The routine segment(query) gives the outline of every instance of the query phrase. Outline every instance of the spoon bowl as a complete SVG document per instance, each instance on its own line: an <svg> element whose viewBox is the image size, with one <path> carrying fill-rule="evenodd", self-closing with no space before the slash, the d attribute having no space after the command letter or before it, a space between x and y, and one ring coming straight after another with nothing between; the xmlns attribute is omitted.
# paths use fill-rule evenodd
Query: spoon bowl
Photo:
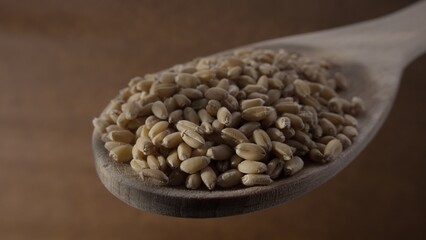
<svg viewBox="0 0 426 240"><path fill-rule="evenodd" d="M95 166L99 177L108 190L118 198L135 208L170 216L200 218L228 216L246 213L274 206L291 200L319 186L337 174L351 162L365 147L375 135L382 125L390 110L398 89L401 75L405 66L426 50L426 28L421 24L426 22L426 18L423 13L426 12L426 2L422 1L398 12L375 20L335 29L266 41L245 46L242 48L284 49L317 59L326 59L339 66L338 70L348 77L350 90L342 93L343 97L359 96L364 100L368 110L359 118L359 135L351 146L347 149L333 162L326 164L319 164L307 163L303 169L294 176L278 179L268 186L259 186L246 188L216 189L212 191L204 190L189 190L182 187L161 187L149 185L142 182L139 177L128 164L115 163L108 155L108 151L104 147L99 134L94 131L92 141L95 160ZM217 54L225 54L231 50Z"/></svg>

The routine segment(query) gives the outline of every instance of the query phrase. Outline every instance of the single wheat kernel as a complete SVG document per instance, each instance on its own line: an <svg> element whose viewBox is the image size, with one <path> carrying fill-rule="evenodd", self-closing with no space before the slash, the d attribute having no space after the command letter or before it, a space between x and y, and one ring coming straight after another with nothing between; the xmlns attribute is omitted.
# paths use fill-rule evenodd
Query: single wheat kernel
<svg viewBox="0 0 426 240"><path fill-rule="evenodd" d="M232 116L230 111L225 107L222 107L218 110L217 115L217 120L222 124L226 126L228 126L231 122Z"/></svg>
<svg viewBox="0 0 426 240"><path fill-rule="evenodd" d="M155 150L155 146L154 145L149 137L142 136L138 138L135 144L135 147L140 151L146 155L152 154Z"/></svg>
<svg viewBox="0 0 426 240"><path fill-rule="evenodd" d="M117 131L112 131L108 133L108 138L113 141L121 142L126 143L130 143L134 142L135 136L133 133L128 130L115 130Z"/></svg>
<svg viewBox="0 0 426 240"><path fill-rule="evenodd" d="M317 142L322 144L326 144L332 140L336 138L333 136L324 136L322 137L321 138L317 140Z"/></svg>
<svg viewBox="0 0 426 240"><path fill-rule="evenodd" d="M212 123L212 125L214 132L219 132L226 126L220 122L218 122L220 121L216 119L216 121L215 119Z"/></svg>
<svg viewBox="0 0 426 240"><path fill-rule="evenodd" d="M275 122L275 127L279 129L290 128L291 126L291 122L289 118L287 117L279 117Z"/></svg>
<svg viewBox="0 0 426 240"><path fill-rule="evenodd" d="M345 114L344 117L344 122L343 124L347 126L352 126L356 128L357 126L358 128L358 122L356 118L351 115L347 114Z"/></svg>
<svg viewBox="0 0 426 240"><path fill-rule="evenodd" d="M244 92L249 95L253 93L260 93L265 94L267 92L267 88L264 88L263 86L255 84L248 84L250 85L246 85L243 89Z"/></svg>
<svg viewBox="0 0 426 240"><path fill-rule="evenodd" d="M269 78L268 80L268 84L271 89L270 91L272 90L276 90L274 91L277 92L281 93L281 91L284 87L284 85L280 79L273 77L274 78Z"/></svg>
<svg viewBox="0 0 426 240"><path fill-rule="evenodd" d="M164 72L166 73L162 73L159 79L159 82L164 83L174 83L175 81L176 74L174 73Z"/></svg>
<svg viewBox="0 0 426 240"><path fill-rule="evenodd" d="M122 105L122 109L125 117L126 118L129 120L135 119L139 114L140 109L140 105L136 102L134 102L130 101Z"/></svg>
<svg viewBox="0 0 426 240"><path fill-rule="evenodd" d="M267 95L263 93L255 92L251 92L253 93L247 94L247 98L250 99L259 98L264 99L262 100L266 102L270 100L269 99L268 95Z"/></svg>
<svg viewBox="0 0 426 240"><path fill-rule="evenodd" d="M293 156L289 161L285 161L284 164L284 171L285 175L289 176L293 175L298 172L303 168L304 164L303 160L299 157L297 156Z"/></svg>
<svg viewBox="0 0 426 240"><path fill-rule="evenodd" d="M217 177L217 184L222 187L225 188L233 187L241 183L241 179L243 176L243 174L236 169L231 169L225 172L224 172Z"/></svg>
<svg viewBox="0 0 426 240"><path fill-rule="evenodd" d="M187 159L180 164L180 169L185 172L189 174L191 174L195 173L208 166L210 162L210 158L209 158L205 156L195 156L197 157L192 157L188 159Z"/></svg>
<svg viewBox="0 0 426 240"><path fill-rule="evenodd" d="M181 120L183 120L183 111L182 109L178 109L174 111L169 114L169 118L168 119L169 123L173 125L174 124L175 124Z"/></svg>
<svg viewBox="0 0 426 240"><path fill-rule="evenodd" d="M245 109L242 113L242 118L248 121L260 121L266 118L271 112L275 112L275 109L271 107L261 106L254 106L256 107L252 107Z"/></svg>
<svg viewBox="0 0 426 240"><path fill-rule="evenodd" d="M214 131L213 127L210 123L206 122L202 122L200 126L199 128L198 126L198 132L200 132L200 133L208 135L213 133Z"/></svg>
<svg viewBox="0 0 426 240"><path fill-rule="evenodd" d="M270 179L275 179L279 177L283 170L284 166L284 161L278 158L273 158L267 165L267 169L266 174L267 174L272 178Z"/></svg>
<svg viewBox="0 0 426 240"><path fill-rule="evenodd" d="M202 70L200 70L194 73L194 76L198 77L200 80L204 82L210 80L215 77L215 73L213 71L206 69Z"/></svg>
<svg viewBox="0 0 426 240"><path fill-rule="evenodd" d="M195 100L200 99L203 97L203 93L199 90L194 88L184 88L179 91L179 94L185 95L187 97L191 100Z"/></svg>
<svg viewBox="0 0 426 240"><path fill-rule="evenodd" d="M116 161L119 162L130 162L128 161L132 160L132 145L128 144L123 144L125 145L121 145L117 146L110 150L109 155L111 157Z"/></svg>
<svg viewBox="0 0 426 240"><path fill-rule="evenodd" d="M138 172L142 180L149 183L156 185L167 185L168 181L168 178L166 174L162 171L158 169L143 169Z"/></svg>
<svg viewBox="0 0 426 240"><path fill-rule="evenodd" d="M266 156L266 152L265 149L258 145L253 143L239 143L235 148L236 154L241 157L248 160L257 161L262 159Z"/></svg>
<svg viewBox="0 0 426 240"><path fill-rule="evenodd" d="M238 166L238 170L243 173L247 174L252 173L262 173L266 172L267 168L266 164L262 162L246 160L243 160Z"/></svg>
<svg viewBox="0 0 426 240"><path fill-rule="evenodd" d="M239 66L237 66L230 68L228 71L227 76L228 74L229 79L233 80L238 78L242 73L243 69Z"/></svg>
<svg viewBox="0 0 426 240"><path fill-rule="evenodd" d="M160 169L160 164L156 156L154 155L148 155L147 158L147 163L150 169Z"/></svg>
<svg viewBox="0 0 426 240"><path fill-rule="evenodd" d="M238 86L234 84L231 84L228 89L229 96L230 95L231 95L235 97L237 97L237 96L240 92L240 90Z"/></svg>
<svg viewBox="0 0 426 240"><path fill-rule="evenodd" d="M183 132L184 130L188 130L197 131L197 130L199 126L196 124L187 120L181 120L176 123L175 126L178 131Z"/></svg>
<svg viewBox="0 0 426 240"><path fill-rule="evenodd" d="M125 129L115 124L111 124L113 125L110 125L105 128L106 132L108 132L108 133L112 131L121 130L125 130Z"/></svg>
<svg viewBox="0 0 426 240"><path fill-rule="evenodd" d="M264 90L265 88L265 93L269 88L269 78L266 76L264 75L260 77L257 82L257 85L261 86Z"/></svg>
<svg viewBox="0 0 426 240"><path fill-rule="evenodd" d="M160 119L163 120L167 119L169 114L168 113L167 109L163 102L159 101L157 101L153 103L152 107L152 111L155 116Z"/></svg>
<svg viewBox="0 0 426 240"><path fill-rule="evenodd" d="M263 99L259 98L255 98L253 99L249 99L241 101L241 110L244 110L251 107L259 106L263 106L265 103L265 101Z"/></svg>
<svg viewBox="0 0 426 240"><path fill-rule="evenodd" d="M268 133L261 129L256 129L253 133L253 139L256 144L262 147L268 152L270 152L272 148L272 142L268 134Z"/></svg>
<svg viewBox="0 0 426 240"><path fill-rule="evenodd" d="M213 169L210 167L204 167L200 172L200 174L202 181L206 187L210 190L213 190L216 184L217 178L217 176Z"/></svg>
<svg viewBox="0 0 426 240"><path fill-rule="evenodd" d="M191 189L197 189L201 186L202 182L202 180L200 174L201 173L195 173L187 176L185 184L186 188Z"/></svg>
<svg viewBox="0 0 426 240"><path fill-rule="evenodd" d="M283 134L285 133L276 128L268 128L266 131L268 135L272 141L284 142L287 137ZM291 127L290 129L292 130ZM284 130L286 130L285 128Z"/></svg>
<svg viewBox="0 0 426 240"><path fill-rule="evenodd" d="M365 106L364 102L361 98L357 97L353 97L351 100L351 113L356 116L365 111Z"/></svg>
<svg viewBox="0 0 426 240"><path fill-rule="evenodd" d="M173 99L176 104L179 108L183 108L189 105L190 105L191 101L188 97L182 94L175 94L173 97Z"/></svg>
<svg viewBox="0 0 426 240"><path fill-rule="evenodd" d="M339 125L344 123L345 121L344 117L340 115L335 113L323 112L319 114L319 117L324 118L328 120L335 125Z"/></svg>
<svg viewBox="0 0 426 240"><path fill-rule="evenodd" d="M188 144L189 146L193 148L197 148L201 147L205 145L205 141L203 137L201 135L194 131L190 130L185 130L181 132L181 136L184 142Z"/></svg>
<svg viewBox="0 0 426 240"><path fill-rule="evenodd" d="M174 148L178 147L179 144L183 142L183 140L181 136L180 132L174 132L169 135L165 136L162 141L162 146L166 147L167 148Z"/></svg>
<svg viewBox="0 0 426 240"><path fill-rule="evenodd" d="M106 121L100 118L94 118L92 122L97 132L98 131L100 133L105 133L106 131L106 129L109 125L110 124Z"/></svg>
<svg viewBox="0 0 426 240"><path fill-rule="evenodd" d="M190 122L194 123L198 125L200 124L200 119L197 113L194 109L189 107L185 107L183 113L185 121L186 120Z"/></svg>
<svg viewBox="0 0 426 240"><path fill-rule="evenodd" d="M228 92L225 90L221 88L217 87L212 87L207 90L204 95L206 98L211 100L212 99L220 101L227 98L228 96Z"/></svg>
<svg viewBox="0 0 426 240"><path fill-rule="evenodd" d="M187 88L193 88L197 86L200 83L198 78L195 76L191 74L187 73L181 73L177 75L175 79L176 84L182 87Z"/></svg>
<svg viewBox="0 0 426 240"><path fill-rule="evenodd" d="M303 80L298 79L293 82L295 89L296 94L300 97L304 98L311 94L309 85L308 85L307 81L303 81Z"/></svg>
<svg viewBox="0 0 426 240"><path fill-rule="evenodd" d="M339 139L334 139L327 143L327 144L324 151L324 155L325 161L329 162L333 161L339 156L343 149L342 144Z"/></svg>
<svg viewBox="0 0 426 240"><path fill-rule="evenodd" d="M217 100L211 99L213 100L209 100L205 109L206 109L206 110L211 116L216 117L218 111L221 107L221 103Z"/></svg>
<svg viewBox="0 0 426 240"><path fill-rule="evenodd" d="M272 151L276 157L280 158L287 161L291 159L293 155L292 151L290 146L284 143L276 141L272 141Z"/></svg>
<svg viewBox="0 0 426 240"><path fill-rule="evenodd" d="M291 127L295 130L302 130L305 126L305 125L302 119L298 115L290 113L285 113L281 115L290 119L290 121Z"/></svg>
<svg viewBox="0 0 426 240"><path fill-rule="evenodd" d="M148 169L149 167L146 160L134 159L132 161L131 159L130 165L135 172L138 172L142 170L143 169Z"/></svg>
<svg viewBox="0 0 426 240"><path fill-rule="evenodd" d="M211 158L212 159L221 161L228 160L234 155L234 150L230 147L229 146L224 144L221 144L216 146L210 147L207 151L206 156Z"/></svg>
<svg viewBox="0 0 426 240"><path fill-rule="evenodd" d="M330 100L332 98L337 96L337 93L331 88L327 86L323 86L323 87L319 93L320 97L325 98L323 99Z"/></svg>
<svg viewBox="0 0 426 240"><path fill-rule="evenodd" d="M168 166L167 166L168 164L166 159L162 154L164 153L159 153L161 154L157 156L157 160L158 160L160 167L160 171L161 169L164 173L167 170Z"/></svg>
<svg viewBox="0 0 426 240"><path fill-rule="evenodd" d="M356 128L352 126L345 126L342 131L342 133L348 137L348 138L352 140L357 136L358 136L358 132Z"/></svg>
<svg viewBox="0 0 426 240"><path fill-rule="evenodd" d="M298 114L300 110L300 105L294 102L288 102L282 101L277 103L276 103L274 107L275 107L276 111L280 114L285 113L289 113Z"/></svg>
<svg viewBox="0 0 426 240"><path fill-rule="evenodd" d="M225 128L221 130L221 137L225 140L229 142L232 146L235 146L241 143L248 142L249 142L248 138L240 130L233 128Z"/></svg>
<svg viewBox="0 0 426 240"><path fill-rule="evenodd" d="M336 135L336 138L339 139L342 145L343 149L345 149L351 146L352 145L352 141L345 135L341 133L340 133Z"/></svg>
<svg viewBox="0 0 426 240"><path fill-rule="evenodd" d="M166 159L167 164L171 169L175 169L180 167L181 161L182 160L179 160L178 154L176 150L174 150L170 152Z"/></svg>
<svg viewBox="0 0 426 240"><path fill-rule="evenodd" d="M225 99L221 101L222 105L227 108L230 112L233 112L239 110L239 103L237 99L231 95L227 95L229 96Z"/></svg>
<svg viewBox="0 0 426 240"><path fill-rule="evenodd" d="M309 159L315 162L324 162L324 156L322 152L322 151L316 148L309 150Z"/></svg>
<svg viewBox="0 0 426 240"><path fill-rule="evenodd" d="M172 96L177 92L178 88L175 83L160 83L155 85L153 84L150 89L150 93L154 94L157 96L167 98Z"/></svg>
<svg viewBox="0 0 426 240"><path fill-rule="evenodd" d="M180 160L183 161L191 157L192 153L192 148L187 144L183 142L181 143L180 143L177 149L177 155Z"/></svg>
<svg viewBox="0 0 426 240"><path fill-rule="evenodd" d="M105 142L104 147L109 151L110 151L114 148L118 146L127 144L127 143L112 141L107 141L109 142Z"/></svg>
<svg viewBox="0 0 426 240"><path fill-rule="evenodd" d="M246 186L266 185L268 185L272 183L273 181L268 174L245 174L241 179L242 184L243 184Z"/></svg>
<svg viewBox="0 0 426 240"><path fill-rule="evenodd" d="M321 118L319 121L319 123L325 135L334 136L337 134L337 130L335 125L329 120L325 118Z"/></svg>
<svg viewBox="0 0 426 240"><path fill-rule="evenodd" d="M122 113L118 116L116 121L118 126L122 128L126 129L128 124L130 121L131 120L127 119L125 113Z"/></svg>
<svg viewBox="0 0 426 240"><path fill-rule="evenodd" d="M166 130L169 126L169 123L166 121L160 121L156 123L155 123L150 130L148 134L148 136L152 139L157 135L162 132Z"/></svg>

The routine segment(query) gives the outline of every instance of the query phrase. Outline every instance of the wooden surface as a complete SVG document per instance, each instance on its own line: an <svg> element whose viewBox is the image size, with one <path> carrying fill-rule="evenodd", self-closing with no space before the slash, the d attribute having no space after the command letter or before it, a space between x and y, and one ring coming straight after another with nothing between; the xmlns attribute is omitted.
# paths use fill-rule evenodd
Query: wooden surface
<svg viewBox="0 0 426 240"><path fill-rule="evenodd" d="M326 59L333 63L339 64L340 70L349 80L349 90L344 93L349 100L352 96L359 96L364 100L367 110L359 119L359 135L352 146L344 151L334 162L325 165L311 164L305 164L304 168L297 174L289 178L282 178L267 186L260 186L247 188L204 190L188 190L184 188L154 186L141 182L140 178L128 165L117 163L109 156L107 151L104 147L99 133L94 130L93 141L93 146L96 170L102 182L110 192L126 203L139 209L168 216L201 218L229 216L252 212L284 203L310 191L319 186L334 176L355 159L376 134L385 120L394 101L399 85L401 73L405 67L415 58L422 55L426 49L426 29L423 25L426 20L426 1L398 11L384 17L334 29L264 41L253 44L258 48L277 49L282 48L315 57Z"/></svg>
<svg viewBox="0 0 426 240"><path fill-rule="evenodd" d="M311 1L285 2L264 1L231 2L193 2L183 6L176 1L163 5L155 1L121 3L109 1L99 3L78 1L64 2L0 1L0 128L0 181L4 184L0 190L0 239L116 239L120 237L128 239L169 239L173 237L216 239L234 239L239 236L248 239L283 239L361 239L422 239L426 238L425 221L426 153L423 136L426 131L426 116L422 103L426 102L424 77L426 60L424 56L417 60L405 70L397 100L388 119L372 143L350 166L331 181L303 197L281 206L243 216L205 220L178 219L140 212L124 204L107 192L98 179L94 170L90 143L91 129L90 120L99 113L105 104L130 77L163 68L202 55L260 40L327 28L367 19L390 12L408 4L411 1L348 1L342 2L329 0L318 3Z"/></svg>

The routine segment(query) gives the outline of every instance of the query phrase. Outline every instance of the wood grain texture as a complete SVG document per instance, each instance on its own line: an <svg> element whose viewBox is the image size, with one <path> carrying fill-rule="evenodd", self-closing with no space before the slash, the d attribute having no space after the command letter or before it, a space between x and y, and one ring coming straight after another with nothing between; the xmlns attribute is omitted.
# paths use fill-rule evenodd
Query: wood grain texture
<svg viewBox="0 0 426 240"><path fill-rule="evenodd" d="M426 20L426 0L385 17L350 26L309 34L305 34L261 42L250 45L259 48L277 49L282 48L318 58L324 58L339 65L339 70L347 77L350 82L348 90L344 94L348 98L354 96L359 96L364 100L368 110L361 117L359 123L359 135L352 146L345 150L337 160L326 165L307 164L300 173L288 178L278 180L267 186L221 190L217 189L210 191L204 189L198 190L188 190L183 188L150 186L142 182L139 177L128 164L115 163L108 155L108 151L104 147L99 135L94 131L93 140L93 148L95 156L95 164L100 179L110 192L123 201L136 208L170 216L203 218L227 216L246 213L274 206L286 202L307 192L319 186L334 176L351 162L373 138L384 122L392 105L398 89L401 74L405 66L415 58L423 54L426 49L426 28L422 25ZM387 50L387 54L381 53Z"/></svg>
<svg viewBox="0 0 426 240"><path fill-rule="evenodd" d="M92 133L91 119L99 114L105 105L132 76L158 71L175 63L253 42L344 25L369 19L395 11L413 2L408 0L346 1L329 0L319 1L302 0L298 1L191 1L123 1L107 0L101 1L25 1L0 0L0 133L0 182L0 239L142 239L170 239L178 237L184 239L272 239L425 239L426 185L424 134L426 130L425 93L426 57L422 57L411 64L404 72L397 98L389 116L377 135L361 154L347 168L325 184L302 197L282 205L261 211L232 217L197 220L168 217L139 211L125 204L108 192L99 180L94 169L91 139Z"/></svg>

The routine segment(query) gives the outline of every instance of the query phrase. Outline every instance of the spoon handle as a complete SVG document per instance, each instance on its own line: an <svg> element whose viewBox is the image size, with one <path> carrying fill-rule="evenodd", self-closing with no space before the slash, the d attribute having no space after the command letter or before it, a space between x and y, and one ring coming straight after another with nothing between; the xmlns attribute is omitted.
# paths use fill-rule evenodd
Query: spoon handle
<svg viewBox="0 0 426 240"><path fill-rule="evenodd" d="M361 56L370 56L372 63L381 63L383 66L394 67L402 69L415 59L423 54L426 50L426 1L420 1L391 14L371 20L340 28L332 29L329 33L335 36L336 41L335 46L347 49L351 47L354 51L350 54L357 53Z"/></svg>
<svg viewBox="0 0 426 240"><path fill-rule="evenodd" d="M332 29L284 38L286 41L297 42L301 44L306 43L311 45L315 45L320 49L333 49L341 55L346 55L353 59L357 59L361 61L391 69L391 68L399 72L413 60L423 54L426 50L426 1L422 0L405 8L385 16L366 21ZM269 42L273 44L278 44L283 41L279 39Z"/></svg>
<svg viewBox="0 0 426 240"><path fill-rule="evenodd" d="M388 51L389 56L397 59L403 68L416 58L422 55L426 50L426 1L420 1L392 14L391 14L370 22L362 23L358 26L359 28L360 34L365 35L366 41L368 40L384 54Z"/></svg>

